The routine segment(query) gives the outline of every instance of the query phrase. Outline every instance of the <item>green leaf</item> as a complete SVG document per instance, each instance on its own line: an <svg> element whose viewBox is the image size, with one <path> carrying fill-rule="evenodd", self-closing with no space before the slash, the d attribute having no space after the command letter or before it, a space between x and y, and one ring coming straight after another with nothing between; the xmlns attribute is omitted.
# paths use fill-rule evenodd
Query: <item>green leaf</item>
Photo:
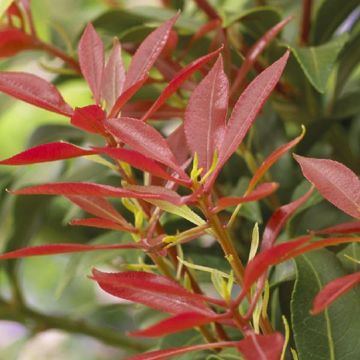
<svg viewBox="0 0 360 360"><path fill-rule="evenodd" d="M360 244L358 243L351 243L338 253L337 252L337 256L345 270L351 273L360 271Z"/></svg>
<svg viewBox="0 0 360 360"><path fill-rule="evenodd" d="M351 290L340 298L321 314L314 316L309 313L315 295L330 281L346 274L339 261L333 253L326 249L322 249L296 258L297 276L292 296L291 308L292 316L292 325L296 347L300 360L308 360L323 359L329 360L360 359L360 327L359 323L360 311L359 293L355 290Z"/></svg>
<svg viewBox="0 0 360 360"><path fill-rule="evenodd" d="M347 17L359 4L358 0L323 0L317 12L315 20L313 24L312 31L312 42L315 44L321 44L329 40L332 35L343 22Z"/></svg>
<svg viewBox="0 0 360 360"><path fill-rule="evenodd" d="M338 56L348 39L348 34L341 35L332 41L320 46L303 48L301 47L292 47L291 49L294 55L308 79L311 83L320 93L324 93L330 74L333 69Z"/></svg>
<svg viewBox="0 0 360 360"><path fill-rule="evenodd" d="M7 9L14 0L2 0L0 4L0 17L2 17Z"/></svg>
<svg viewBox="0 0 360 360"><path fill-rule="evenodd" d="M330 116L335 119L344 119L348 117L357 116L360 112L360 104L359 100L360 96L360 88L355 91L349 92L345 94L340 98L336 102ZM359 48L360 46L360 41L359 42ZM360 50L359 53L360 56ZM359 39L360 40L360 36Z"/></svg>

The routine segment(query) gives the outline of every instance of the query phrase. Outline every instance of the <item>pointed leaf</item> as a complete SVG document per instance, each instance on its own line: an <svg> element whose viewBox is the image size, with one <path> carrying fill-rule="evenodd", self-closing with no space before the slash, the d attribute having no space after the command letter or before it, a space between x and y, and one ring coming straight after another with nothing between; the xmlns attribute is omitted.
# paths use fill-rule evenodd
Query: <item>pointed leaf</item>
<svg viewBox="0 0 360 360"><path fill-rule="evenodd" d="M106 133L104 127L104 121L106 117L106 113L97 105L91 105L79 108L75 108L74 112L71 118L71 124L79 128L88 132L98 134L105 135Z"/></svg>
<svg viewBox="0 0 360 360"><path fill-rule="evenodd" d="M357 222L351 222L339 224L334 226L330 227L317 231L315 231L315 234L325 234L344 233L342 234L349 233L360 233L360 221L355 221Z"/></svg>
<svg viewBox="0 0 360 360"><path fill-rule="evenodd" d="M87 155L96 154L96 151L84 149L66 142L55 142L53 143L49 143L36 146L25 151L17 154L7 159L0 161L0 165L18 165L33 164L43 162L53 161L66 159L83 156Z"/></svg>
<svg viewBox="0 0 360 360"><path fill-rule="evenodd" d="M131 232L135 233L137 229L122 225L116 222L110 220L99 218L86 218L82 219L74 219L69 222L70 225L75 225L82 226L93 227L112 230L121 231Z"/></svg>
<svg viewBox="0 0 360 360"><path fill-rule="evenodd" d="M352 288L360 283L360 272L352 274L338 278L332 281L325 286L316 296L313 303L313 307L311 311L314 315L321 312L335 301L341 296Z"/></svg>
<svg viewBox="0 0 360 360"><path fill-rule="evenodd" d="M54 86L54 85L39 77L31 74L19 72L0 72L0 91L21 100L41 108L67 116L71 116L73 111L69 105L64 100L62 96Z"/></svg>
<svg viewBox="0 0 360 360"><path fill-rule="evenodd" d="M0 58L13 56L22 51L32 49L36 49L37 47L32 37L21 30L11 28L0 31Z"/></svg>
<svg viewBox="0 0 360 360"><path fill-rule="evenodd" d="M183 312L185 313L180 313L161 321L156 324L149 327L143 330L139 330L131 333L128 335L132 336L151 337L162 336L173 333L182 331L213 322L218 320L223 316L215 315L207 315L195 312Z"/></svg>
<svg viewBox="0 0 360 360"><path fill-rule="evenodd" d="M105 273L94 269L91 278L96 281L103 290L117 297L145 305L161 311L176 314L187 312L192 312L201 313L207 315L215 315L212 311L207 308L203 301L195 298L196 294L191 293L172 280L163 276L141 271L135 271L112 273Z"/></svg>
<svg viewBox="0 0 360 360"><path fill-rule="evenodd" d="M119 119L110 119L105 121L105 126L110 133L119 141L123 142L142 154L168 166L178 171L183 175L183 172L176 163L176 160L166 141L159 132L149 125L139 120L131 118L121 118Z"/></svg>
<svg viewBox="0 0 360 360"><path fill-rule="evenodd" d="M91 90L93 94L95 102L100 105L101 88L104 66L104 46L102 41L94 28L90 22L86 27L84 32L80 40L78 50L79 60L81 71Z"/></svg>
<svg viewBox="0 0 360 360"><path fill-rule="evenodd" d="M159 107L163 105L166 100L175 92L176 92L179 87L196 71L200 69L203 65L209 62L215 56L220 52L222 48L219 49L195 60L188 65L176 74L165 88L157 99L149 109L143 116L141 119L143 121L147 120Z"/></svg>
<svg viewBox="0 0 360 360"><path fill-rule="evenodd" d="M106 101L107 109L111 109L113 106L116 100L120 95L124 86L125 80L125 71L121 55L121 47L119 41L116 39L113 44L113 47L103 73L102 79L101 92L101 97Z"/></svg>
<svg viewBox="0 0 360 360"><path fill-rule="evenodd" d="M137 243L127 244L94 245L63 243L65 244L58 244L42 245L30 247L25 248L13 251L0 255L0 260L3 260L19 258L35 256L52 255L62 254L67 253L71 253L93 251L105 250L128 249L133 249L141 247Z"/></svg>
<svg viewBox="0 0 360 360"><path fill-rule="evenodd" d="M254 333L249 334L241 341L238 343L237 347L244 356L246 360L279 360L281 355L284 342L284 339L281 333L277 332L269 335L258 335Z"/></svg>
<svg viewBox="0 0 360 360"><path fill-rule="evenodd" d="M157 102L159 98L155 102L146 100L138 100L131 103L128 103L124 105L121 112L123 117L141 118L141 120L145 120L145 115L144 114L148 112L153 105ZM159 109L157 106L155 112L151 111L150 114L151 119L162 120L170 120L176 118L182 118L184 111L182 108L176 107L166 104L160 104ZM146 119L148 119L148 116L146 116Z"/></svg>
<svg viewBox="0 0 360 360"><path fill-rule="evenodd" d="M167 21L151 33L142 43L137 50L133 57L127 73L124 88L126 91L135 84L142 81L147 78L149 71L157 59L161 52L167 42L172 27L180 14L178 14Z"/></svg>
<svg viewBox="0 0 360 360"><path fill-rule="evenodd" d="M324 198L349 215L358 219L360 219L360 178L348 168L342 164L333 160L309 158L295 155L295 158L300 165L304 175L318 190Z"/></svg>
<svg viewBox="0 0 360 360"><path fill-rule="evenodd" d="M186 144L186 140L184 130L183 124L181 124L168 136L167 141L167 142L170 148L175 155L177 160L179 164L185 164L186 162L189 158L190 154L189 150Z"/></svg>
<svg viewBox="0 0 360 360"><path fill-rule="evenodd" d="M106 197L125 198L150 199L155 199L169 201L176 201L175 204L179 205L178 198L161 193L155 193L154 189L152 193L140 192L115 187L107 185L102 185L94 183L80 182L71 182L65 183L52 183L32 186L10 192L17 195L26 195L37 194L52 195L75 196L73 195L84 196Z"/></svg>
<svg viewBox="0 0 360 360"><path fill-rule="evenodd" d="M292 51L294 55L309 81L315 88L315 89L321 93L325 93L326 86L330 75L335 65L338 56L343 47L348 40L348 36L339 36L332 41L323 45L315 47L292 47Z"/></svg>
<svg viewBox="0 0 360 360"><path fill-rule="evenodd" d="M222 142L226 126L226 118L228 103L228 81L223 69L222 57L219 57L216 63L208 74L193 91L187 106L184 117L184 128L188 146L193 154L197 153L199 161L199 167L203 169L203 175L208 171L212 163L215 151L219 151L220 146Z"/></svg>

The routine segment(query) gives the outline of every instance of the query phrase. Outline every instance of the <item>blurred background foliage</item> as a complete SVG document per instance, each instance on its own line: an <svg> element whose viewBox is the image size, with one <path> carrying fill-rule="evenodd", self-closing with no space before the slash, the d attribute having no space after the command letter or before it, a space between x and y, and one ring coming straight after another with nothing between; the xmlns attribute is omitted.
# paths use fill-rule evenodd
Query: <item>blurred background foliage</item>
<svg viewBox="0 0 360 360"><path fill-rule="evenodd" d="M259 67L266 67L289 46L293 54L286 69L281 85L261 114L246 141L246 147L230 160L221 174L218 190L225 194L240 195L246 186L253 163L258 164L274 149L298 135L301 123L307 127L306 137L295 151L300 155L337 159L359 174L360 162L360 12L357 1L314 0L310 33L301 41L302 2L289 0L212 0L213 4L223 19L223 26L227 27L232 65L239 68L246 52L264 32L289 14L295 18L283 31L280 38L271 43L259 59ZM142 308L135 308L106 297L86 278L92 266L108 269L122 269L125 265L147 261L141 252L122 252L118 254L103 252L81 255L45 257L0 263L0 334L0 359L38 359L119 359L130 353L152 346L156 343L127 340L125 332L153 322L157 314ZM32 0L32 6L37 31L42 39L75 54L77 41L86 23L92 21L108 47L115 35L124 43L138 43L156 26L181 8L182 14L176 25L179 36L176 57L180 54L194 33L207 21L207 17L192 0L143 1L146 7L137 7L137 1L96 0L70 1ZM15 197L0 191L0 250L6 251L32 244L67 242L103 243L126 240L126 235L94 229L71 227L66 223L80 211L63 199L43 196ZM64 117L34 107L0 94L0 154L2 159L34 145L61 139L77 144L96 144L98 139L72 128ZM252 203L244 205L234 228L239 253L246 255L254 222L264 225L274 209L302 194L308 188L290 154L285 156L272 168L269 177L281 185L276 197L264 204ZM117 184L118 180L110 170L83 159L75 159L70 161L40 164L17 168L2 166L0 170L0 188L16 188L32 183L56 181L92 181ZM32 72L54 81L67 101L73 106L82 106L92 103L89 90L82 79L72 75L48 72L49 67L58 67L62 64L37 51L28 51L0 61L0 70ZM315 192L309 204L300 209L287 226L283 239L349 220ZM274 291L271 300L273 322L281 329L281 311L290 320L289 304L295 276L294 262L277 267L271 278L271 286ZM216 245L203 241L186 245L187 256L197 263L221 269L227 267ZM208 52L214 33L210 32L193 46L185 56L184 63ZM359 259L359 248L353 244L332 251L338 255L328 260L341 262L346 271L355 271L343 255L347 254ZM155 84L144 86L137 98L154 99L163 85ZM171 234L185 225L169 215L164 225ZM175 336L164 338L159 346L164 348L179 343ZM180 343L191 343L197 336L194 331L182 336ZM173 106L185 106L181 99L173 98ZM234 359L225 353L215 359ZM210 279L202 274L201 280L208 283Z"/></svg>

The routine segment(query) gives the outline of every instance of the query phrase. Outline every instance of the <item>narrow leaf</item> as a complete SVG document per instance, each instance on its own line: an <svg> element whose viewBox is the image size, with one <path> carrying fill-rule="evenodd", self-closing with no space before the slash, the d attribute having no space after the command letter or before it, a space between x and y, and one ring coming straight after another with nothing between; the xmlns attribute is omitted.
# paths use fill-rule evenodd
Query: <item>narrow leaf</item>
<svg viewBox="0 0 360 360"><path fill-rule="evenodd" d="M360 233L360 221L355 221L357 222L351 222L339 224L334 226L330 227L317 231L313 232L316 234L325 234L344 233L342 234L349 233Z"/></svg>
<svg viewBox="0 0 360 360"><path fill-rule="evenodd" d="M66 103L61 95L53 85L45 80L37 76L31 74L19 72L0 72L0 91L21 100L41 108L67 116L71 116L73 111L70 106Z"/></svg>
<svg viewBox="0 0 360 360"><path fill-rule="evenodd" d="M65 244L58 244L42 245L30 247L25 248L13 251L0 255L0 260L3 260L19 258L35 256L52 255L62 254L67 253L72 253L92 251L106 250L127 249L132 249L139 248L139 244L134 243L130 244L117 244L103 245L105 244L98 245L94 245L63 243Z"/></svg>
<svg viewBox="0 0 360 360"><path fill-rule="evenodd" d="M142 43L137 50L133 57L127 73L124 89L127 90L137 83L142 81L147 78L149 71L157 59L161 52L167 42L172 27L180 14L178 14L167 21L151 33Z"/></svg>
<svg viewBox="0 0 360 360"><path fill-rule="evenodd" d="M194 295L169 278L151 273L139 271L135 271L112 273L105 273L94 269L91 278L96 281L103 290L114 296L148 306L158 310L173 314L177 314L185 312L192 312L201 313L207 315L214 315L214 313L206 307L202 300L196 299Z"/></svg>
<svg viewBox="0 0 360 360"><path fill-rule="evenodd" d="M102 41L94 28L90 22L86 27L84 32L80 40L78 50L79 60L81 71L91 90L93 94L95 102L100 105L101 88L104 66L104 46Z"/></svg>
<svg viewBox="0 0 360 360"><path fill-rule="evenodd" d="M319 292L315 298L313 303L313 307L311 311L314 315L321 312L345 293L360 283L360 272L352 274L338 278L334 280L329 283Z"/></svg>
<svg viewBox="0 0 360 360"><path fill-rule="evenodd" d="M228 103L228 81L223 69L222 57L219 57L216 63L208 74L195 89L191 96L186 109L184 119L184 127L187 143L193 154L197 153L199 161L199 167L203 169L204 174L208 171L212 163L215 151L219 151L220 146L222 142L226 126L226 118Z"/></svg>
<svg viewBox="0 0 360 360"><path fill-rule="evenodd" d="M124 105L121 112L123 117L127 117L138 118L142 120L148 119L149 117L144 115L148 112L153 105L158 101L159 97L155 102L146 100L138 100ZM184 111L182 108L176 107L166 104L160 104L160 106L155 108L157 109L150 112L150 119L163 120L170 120L176 118L182 118Z"/></svg>
<svg viewBox="0 0 360 360"><path fill-rule="evenodd" d="M165 88L157 99L149 109L142 117L141 120L145 121L161 106L162 106L167 99L175 92L176 92L179 87L196 71L200 69L203 65L207 63L211 60L220 52L222 48L217 50L195 60L188 65L176 74Z"/></svg>
<svg viewBox="0 0 360 360"><path fill-rule="evenodd" d="M21 165L60 160L89 155L95 154L96 152L92 150L84 149L66 142L56 142L52 143L49 143L36 146L25 151L15 155L7 159L0 161L0 165Z"/></svg>
<svg viewBox="0 0 360 360"><path fill-rule="evenodd" d="M358 219L360 219L360 178L348 168L342 164L333 160L309 158L295 155L295 158L300 165L304 175L318 190L324 198L349 215Z"/></svg>
<svg viewBox="0 0 360 360"><path fill-rule="evenodd" d="M101 96L106 102L107 109L111 109L113 106L117 98L121 95L122 91L125 81L125 71L121 55L121 47L119 41L116 39L113 44L113 47L103 73L102 79L101 92Z"/></svg>
<svg viewBox="0 0 360 360"><path fill-rule="evenodd" d="M104 127L104 121L106 117L106 113L97 105L91 105L79 108L75 108L74 112L71 118L71 124L79 128L88 132L98 134L105 135L106 133Z"/></svg>
<svg viewBox="0 0 360 360"><path fill-rule="evenodd" d="M268 196L278 189L279 186L278 183L270 182L272 183L264 183L260 185L253 191L247 195L240 197L226 197L219 199L216 206L212 211L216 212L220 211L228 207L235 206L239 204L249 202L256 201Z"/></svg>
<svg viewBox="0 0 360 360"><path fill-rule="evenodd" d="M176 160L166 141L159 132L149 125L139 120L131 118L121 118L119 119L110 119L105 121L105 126L110 133L119 141L123 142L142 154L168 166L175 170L180 172L181 175L185 175L184 173L176 163Z"/></svg>
<svg viewBox="0 0 360 360"><path fill-rule="evenodd" d="M219 320L222 316L216 315L215 314L211 316L195 312L186 312L184 313L180 313L161 321L154 325L153 325L146 329L133 332L128 335L132 336L153 337L162 336L173 333L182 331L206 324L215 321Z"/></svg>
<svg viewBox="0 0 360 360"><path fill-rule="evenodd" d="M116 222L110 220L99 218L85 218L83 219L74 219L69 222L70 225L74 225L92 227L104 229L106 229L118 231L123 231L135 233L136 229L131 227L127 227Z"/></svg>

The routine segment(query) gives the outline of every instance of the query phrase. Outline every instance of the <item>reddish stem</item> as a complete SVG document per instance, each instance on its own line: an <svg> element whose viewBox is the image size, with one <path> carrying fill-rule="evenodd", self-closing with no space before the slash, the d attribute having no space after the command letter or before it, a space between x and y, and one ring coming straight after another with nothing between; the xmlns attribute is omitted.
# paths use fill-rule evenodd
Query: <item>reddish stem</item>
<svg viewBox="0 0 360 360"><path fill-rule="evenodd" d="M199 8L203 10L210 19L221 19L219 15L213 6L206 0L195 0L195 1Z"/></svg>
<svg viewBox="0 0 360 360"><path fill-rule="evenodd" d="M301 25L300 42L301 45L305 45L308 44L311 25L312 1L313 2L312 0L303 0L303 8Z"/></svg>

